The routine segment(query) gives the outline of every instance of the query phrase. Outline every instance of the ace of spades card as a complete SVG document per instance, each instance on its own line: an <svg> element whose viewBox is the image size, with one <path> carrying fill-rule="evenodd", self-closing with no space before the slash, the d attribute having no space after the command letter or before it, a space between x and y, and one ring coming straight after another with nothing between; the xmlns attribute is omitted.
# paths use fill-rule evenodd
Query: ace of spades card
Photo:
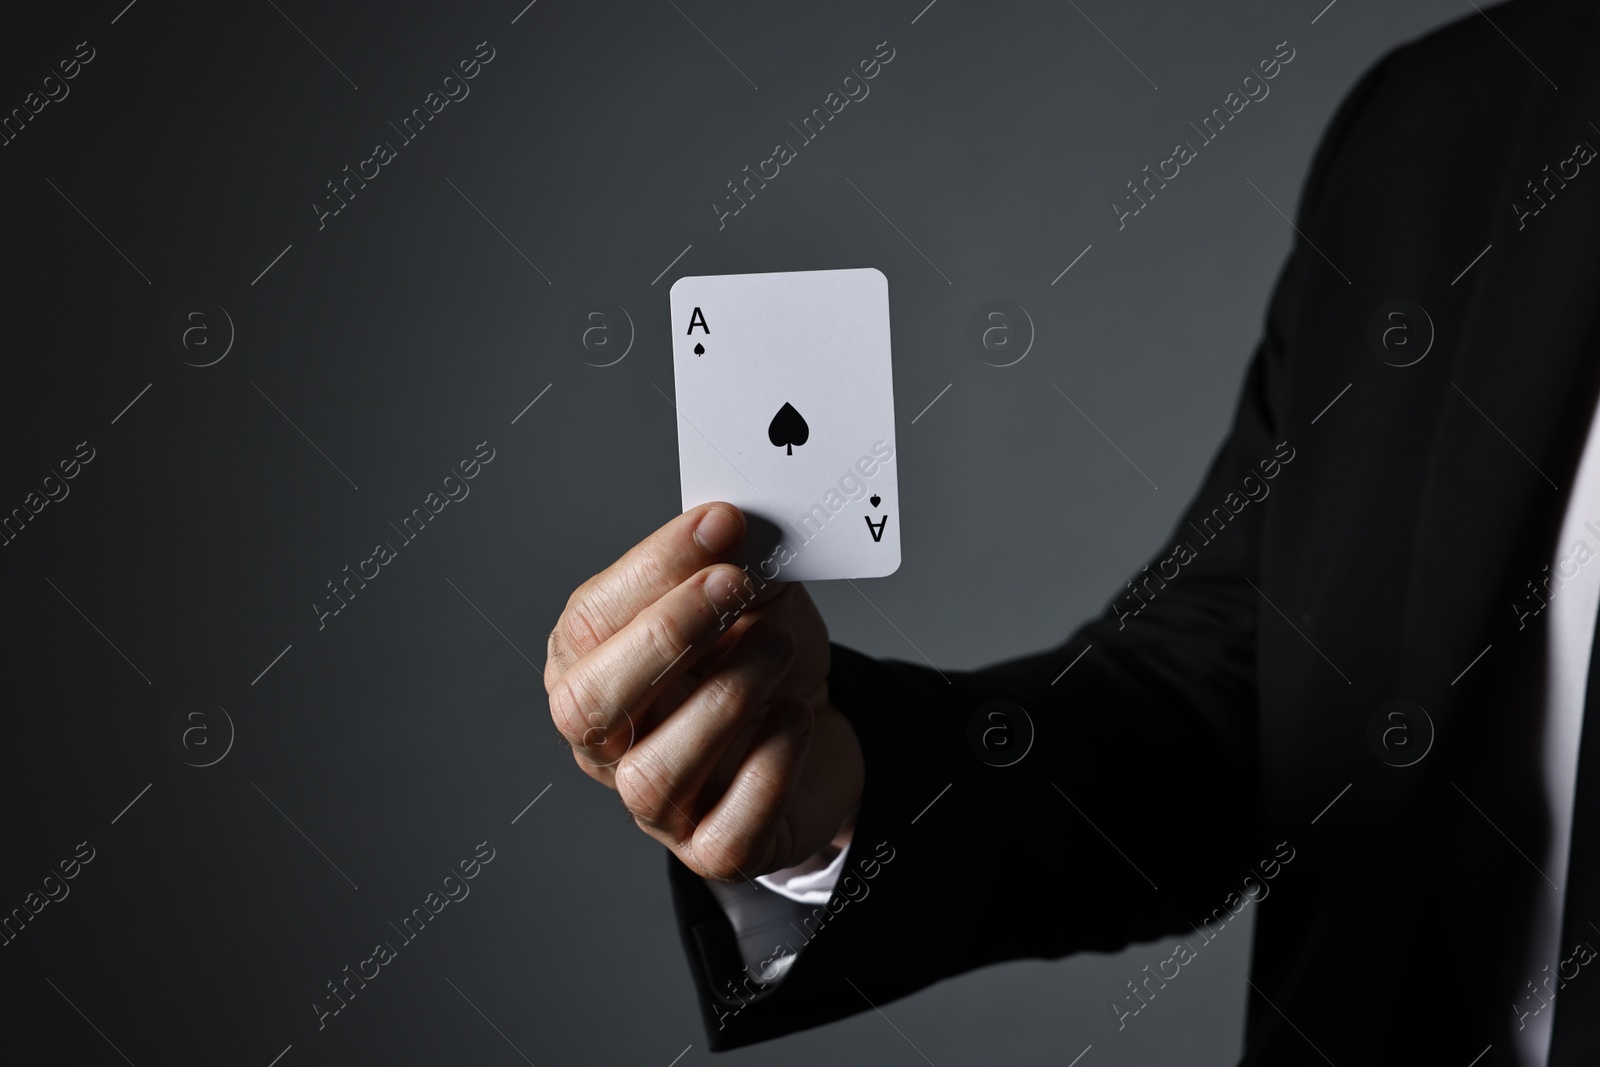
<svg viewBox="0 0 1600 1067"><path fill-rule="evenodd" d="M846 269L679 278L670 291L679 453L683 508L719 499L740 506L750 523L746 541L736 560L766 580L817 580L887 576L897 570L901 560L887 278L875 268Z"/></svg>

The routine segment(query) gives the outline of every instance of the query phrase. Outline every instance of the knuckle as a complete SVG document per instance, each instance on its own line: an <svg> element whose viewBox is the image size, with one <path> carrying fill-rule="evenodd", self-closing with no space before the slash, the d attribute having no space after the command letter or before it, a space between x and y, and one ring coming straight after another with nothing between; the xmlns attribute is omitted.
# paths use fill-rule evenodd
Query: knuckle
<svg viewBox="0 0 1600 1067"><path fill-rule="evenodd" d="M568 674L556 682L549 692L548 701L552 721L565 739L574 746L584 745L585 736L591 728L591 719L599 710L598 702L585 690L581 689Z"/></svg>
<svg viewBox="0 0 1600 1067"><path fill-rule="evenodd" d="M704 702L718 719L734 717L747 708L755 695L755 687L742 672L722 670L713 674L702 683Z"/></svg>
<svg viewBox="0 0 1600 1067"><path fill-rule="evenodd" d="M563 643L579 656L590 651L602 644L604 629L594 603L597 592L586 582L569 599L557 631L558 637L554 639L558 644Z"/></svg>
<svg viewBox="0 0 1600 1067"><path fill-rule="evenodd" d="M758 811L783 812L790 781L788 774L773 770L761 761L750 761L744 768L732 788L734 796L740 803Z"/></svg>
<svg viewBox="0 0 1600 1067"><path fill-rule="evenodd" d="M580 591L585 595L573 606L583 613L586 626L596 643L614 629L618 629L644 605L654 602L672 583L666 581L667 568L660 549L648 540L629 554L625 561L590 579Z"/></svg>
<svg viewBox="0 0 1600 1067"><path fill-rule="evenodd" d="M669 613L662 611L653 614L644 627L644 635L652 654L661 658L660 665L665 666L673 662L689 648L691 643L683 625L678 619Z"/></svg>
<svg viewBox="0 0 1600 1067"><path fill-rule="evenodd" d="M655 599L660 593L676 584L672 582L664 546L652 541L648 541L635 566L624 574L624 578L628 593L637 601Z"/></svg>
<svg viewBox="0 0 1600 1067"><path fill-rule="evenodd" d="M747 872L764 868L773 855L776 844L775 837L768 827L757 825L733 825L728 823L708 821L696 832L693 843L694 854L710 877L721 880L731 880L746 876Z"/></svg>
<svg viewBox="0 0 1600 1067"><path fill-rule="evenodd" d="M617 769L615 777L618 794L627 809L644 828L660 829L668 825L677 810L671 799L671 776L653 758L641 753L626 759Z"/></svg>

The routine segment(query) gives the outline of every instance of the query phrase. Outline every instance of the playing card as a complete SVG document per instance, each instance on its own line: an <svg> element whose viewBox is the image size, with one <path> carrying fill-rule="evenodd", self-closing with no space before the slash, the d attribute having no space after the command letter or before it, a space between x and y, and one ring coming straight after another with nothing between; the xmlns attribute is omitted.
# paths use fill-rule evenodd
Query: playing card
<svg viewBox="0 0 1600 1067"><path fill-rule="evenodd" d="M897 570L901 558L887 280L874 268L679 278L670 293L683 508L714 500L729 501L744 510L751 527L740 561L765 580L812 580L886 576Z"/></svg>

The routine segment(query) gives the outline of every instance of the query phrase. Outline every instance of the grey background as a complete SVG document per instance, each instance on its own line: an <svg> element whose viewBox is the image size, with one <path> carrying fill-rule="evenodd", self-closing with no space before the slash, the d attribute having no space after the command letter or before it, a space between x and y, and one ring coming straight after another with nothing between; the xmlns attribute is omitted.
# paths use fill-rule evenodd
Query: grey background
<svg viewBox="0 0 1600 1067"><path fill-rule="evenodd" d="M875 654L965 668L1052 644L1098 607L1165 537L1225 428L1272 280L1291 243L1290 216L1316 140L1344 91L1387 48L1473 10L1458 3L978 4L968 0L770 5L694 0L588 5L554 1L436 5L109 2L54 9L0 39L0 108L9 111L85 38L98 54L1 155L8 299L0 512L10 512L84 439L96 459L0 553L0 595L7 606L4 914L86 839L97 858L0 953L7 1012L0 1055L77 1063L431 1063L621 1063L689 1065L710 1059L671 917L659 847L638 833L613 796L578 773L549 723L540 679L545 637L571 589L678 510L666 290L681 275L876 265L890 279L905 564L894 577L861 584L880 613L843 582L811 586L837 640ZM1248 918L1119 1033L1108 1004L1164 948L987 969L838 1024L722 1057L724 1063L816 1065L855 1047L883 1062L1066 1063L1092 1043L1083 1063L1231 1063L1240 1049ZM1257 102L1120 233L1108 204L1286 39L1298 54ZM485 839L498 851L471 889L320 1032L309 1005ZM320 632L311 604L484 439L497 457L394 563ZM723 230L709 205L884 40L896 51L870 88ZM496 58L346 209L319 231L311 203L485 39ZM1027 359L1007 369L985 365L962 339L972 309L997 297L1026 307L1038 334ZM227 709L237 734L225 760L196 769L168 742L168 723L190 701ZM568 323L601 300L625 307L637 334L627 358L605 369L584 364ZM231 315L237 339L225 360L170 344L168 320L195 302ZM940 891L960 909L959 872Z"/></svg>

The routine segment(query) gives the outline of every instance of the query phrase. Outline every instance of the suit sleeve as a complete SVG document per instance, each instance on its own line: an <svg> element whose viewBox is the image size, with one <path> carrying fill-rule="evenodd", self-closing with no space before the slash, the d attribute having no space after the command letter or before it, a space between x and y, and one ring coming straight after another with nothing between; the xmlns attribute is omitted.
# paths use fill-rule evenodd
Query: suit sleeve
<svg viewBox="0 0 1600 1067"><path fill-rule="evenodd" d="M1054 958L1085 950L1106 952L1189 928L1188 919L1215 906L1259 846L1255 753L1257 616L1264 608L1256 591L1264 504L1247 502L1245 481L1292 469L1293 446L1280 435L1287 374L1284 337L1316 253L1298 242L1274 288L1263 338L1249 365L1229 432L1174 532L1101 613L1050 650L962 673L899 660L878 660L834 644L829 693L859 735L868 772L849 862L832 899L792 929L796 958L780 981L765 983L741 962L728 921L702 879L667 855L680 931L713 1051L732 1049L866 1011L955 975L1012 958ZM1301 230L1309 229L1344 137L1381 80L1381 62L1348 94L1317 151L1301 200ZM1007 744L1030 747L1009 767L979 758L992 700L1023 708L1008 721ZM949 862L959 855L964 869L954 891L930 894L928 885L950 886Z"/></svg>

